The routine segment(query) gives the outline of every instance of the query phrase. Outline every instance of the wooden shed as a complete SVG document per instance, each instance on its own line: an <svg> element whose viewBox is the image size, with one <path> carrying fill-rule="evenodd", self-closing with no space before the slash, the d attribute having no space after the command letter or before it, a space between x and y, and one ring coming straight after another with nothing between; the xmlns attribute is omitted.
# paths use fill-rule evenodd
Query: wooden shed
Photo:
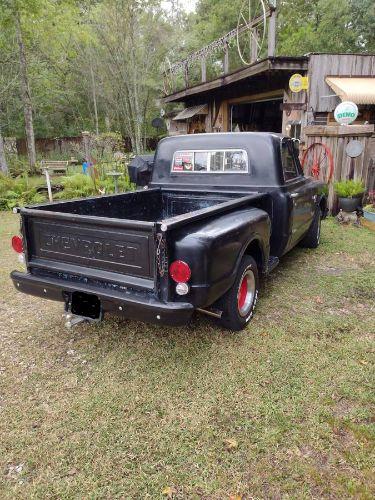
<svg viewBox="0 0 375 500"><path fill-rule="evenodd" d="M334 167L332 180L346 179L349 175L363 179L368 190L374 190L375 148L374 125L375 121L375 54L330 54L313 53L298 57L268 57L209 81L205 81L205 75L202 71L202 82L190 85L186 78L184 87L165 96L163 101L167 104L183 103L186 109L174 118L174 133L190 133L240 131L271 131L288 135L300 141L301 158L306 149L314 142L320 142L327 146L333 159ZM340 127L334 119L334 109L342 100L349 100L357 104L359 111L358 117L352 125ZM363 152L353 162L346 153L346 145L354 139L363 145ZM334 194L330 187L330 208L334 208ZM295 81L303 83L294 86Z"/></svg>

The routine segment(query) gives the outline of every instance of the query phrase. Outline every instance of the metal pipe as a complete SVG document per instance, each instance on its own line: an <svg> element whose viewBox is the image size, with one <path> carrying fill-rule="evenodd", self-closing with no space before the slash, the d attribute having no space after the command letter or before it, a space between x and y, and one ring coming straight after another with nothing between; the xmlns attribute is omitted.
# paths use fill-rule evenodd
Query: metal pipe
<svg viewBox="0 0 375 500"><path fill-rule="evenodd" d="M196 310L201 313L212 317L219 318L219 320L222 316L222 311L217 311L219 310L215 311L217 312L204 309L198 308Z"/></svg>

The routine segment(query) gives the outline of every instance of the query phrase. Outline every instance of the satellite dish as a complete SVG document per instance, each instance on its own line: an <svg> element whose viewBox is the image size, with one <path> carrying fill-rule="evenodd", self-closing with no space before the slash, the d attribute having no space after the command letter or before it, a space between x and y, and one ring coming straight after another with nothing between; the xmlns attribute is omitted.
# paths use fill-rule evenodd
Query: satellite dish
<svg viewBox="0 0 375 500"><path fill-rule="evenodd" d="M157 117L152 120L151 124L154 128L161 129L165 127L165 123L163 119L159 117Z"/></svg>
<svg viewBox="0 0 375 500"><path fill-rule="evenodd" d="M266 8L263 0L244 0L241 7L238 20L237 29L237 47L240 58L245 65L249 65L260 58L266 34Z"/></svg>

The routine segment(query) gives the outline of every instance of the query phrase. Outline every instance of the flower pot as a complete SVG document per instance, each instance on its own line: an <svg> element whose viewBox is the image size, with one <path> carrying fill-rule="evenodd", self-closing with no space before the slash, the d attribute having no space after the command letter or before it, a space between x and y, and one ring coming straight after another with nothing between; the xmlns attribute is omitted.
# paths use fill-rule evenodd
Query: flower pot
<svg viewBox="0 0 375 500"><path fill-rule="evenodd" d="M366 219L370 221L375 222L375 212L370 212L364 209L363 212L365 220Z"/></svg>
<svg viewBox="0 0 375 500"><path fill-rule="evenodd" d="M352 212L356 210L357 208L362 206L362 202L363 194L362 194L355 197L349 198L344 198L340 197L338 198L339 208L346 212Z"/></svg>

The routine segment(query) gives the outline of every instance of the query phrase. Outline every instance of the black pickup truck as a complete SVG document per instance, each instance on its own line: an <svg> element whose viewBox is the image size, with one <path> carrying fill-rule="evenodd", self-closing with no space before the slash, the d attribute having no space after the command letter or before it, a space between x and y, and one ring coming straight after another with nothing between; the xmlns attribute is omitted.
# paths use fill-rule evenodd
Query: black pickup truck
<svg viewBox="0 0 375 500"><path fill-rule="evenodd" d="M143 321L175 325L186 324L196 311L215 317L223 327L239 331L251 320L258 297L260 275L269 273L278 263L280 257L298 244L311 248L318 247L320 236L320 222L326 211L326 201L322 192L323 184L303 175L294 141L281 135L269 133L219 133L170 137L160 141L154 157L138 157L129 168L131 179L140 187L137 191L78 200L51 203L19 209L22 235L13 237L13 247L24 255L28 272L12 272L11 277L17 290L40 297L64 302L68 315L98 321L108 312Z"/></svg>

